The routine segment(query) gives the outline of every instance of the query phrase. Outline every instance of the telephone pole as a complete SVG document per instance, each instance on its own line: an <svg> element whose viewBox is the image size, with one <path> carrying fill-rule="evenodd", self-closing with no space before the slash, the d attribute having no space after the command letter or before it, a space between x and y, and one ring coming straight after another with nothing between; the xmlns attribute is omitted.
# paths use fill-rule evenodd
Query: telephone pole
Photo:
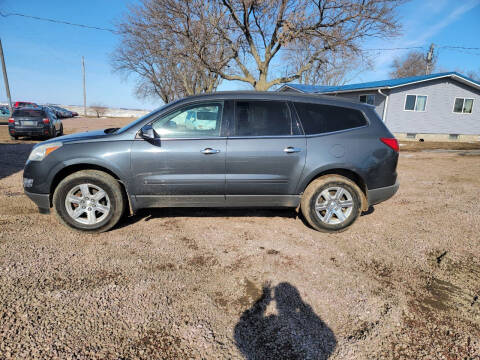
<svg viewBox="0 0 480 360"><path fill-rule="evenodd" d="M84 110L84 114L85 118L87 116L86 103L86 89L85 72L85 63L83 55L82 58L82 65L83 83L83 94Z"/></svg>
<svg viewBox="0 0 480 360"><path fill-rule="evenodd" d="M430 74L432 63L433 65L434 55L434 50L435 44L431 43L430 47L425 59L426 63L426 67L425 74L426 75Z"/></svg>
<svg viewBox="0 0 480 360"><path fill-rule="evenodd" d="M0 38L0 55L2 67L4 83L5 85L6 93L9 105L10 116L13 113L11 96L9 86L8 78L7 73L4 56L2 43Z"/></svg>

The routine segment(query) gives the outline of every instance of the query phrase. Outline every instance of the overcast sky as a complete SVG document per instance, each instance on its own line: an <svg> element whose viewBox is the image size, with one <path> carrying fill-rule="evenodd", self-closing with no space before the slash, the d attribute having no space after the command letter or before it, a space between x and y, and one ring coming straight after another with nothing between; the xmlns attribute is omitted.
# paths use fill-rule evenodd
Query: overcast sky
<svg viewBox="0 0 480 360"><path fill-rule="evenodd" d="M110 56L120 41L116 35L106 31L92 30L15 16L0 17L0 34L4 47L13 101L22 100L42 103L83 104L81 68L81 55L85 56L87 73L87 104L98 103L116 107L152 109L161 105L161 101L145 101L137 99L133 92L135 82L133 77L126 79L111 70ZM440 46L458 46L480 48L480 0L414 0L400 7L399 13L403 27L403 35L392 40L373 40L365 44L366 48L387 48L421 46L427 49L432 42ZM128 4L136 0L87 0L79 1L49 0L0 0L0 10L5 13L14 12L101 27L112 28L128 9ZM469 50L449 49L439 47L439 67L443 70L480 71L480 50ZM402 55L405 51L374 51L370 53L374 61L374 70L351 76L350 83L387 79L393 56ZM249 89L247 84L224 81L218 90ZM0 94L0 101L4 101L6 97L2 80Z"/></svg>

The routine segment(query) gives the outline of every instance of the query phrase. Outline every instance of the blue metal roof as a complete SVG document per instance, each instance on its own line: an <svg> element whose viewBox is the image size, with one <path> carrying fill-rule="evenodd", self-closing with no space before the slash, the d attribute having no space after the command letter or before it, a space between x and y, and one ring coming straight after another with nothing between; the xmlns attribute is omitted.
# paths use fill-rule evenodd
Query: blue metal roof
<svg viewBox="0 0 480 360"><path fill-rule="evenodd" d="M327 93L353 91L367 89L377 89L395 87L417 82L443 77L456 76L480 86L480 82L476 81L456 72L443 72L445 73L440 73L418 76L394 79L376 81L338 86L322 86L298 84L288 83L286 86L305 93Z"/></svg>

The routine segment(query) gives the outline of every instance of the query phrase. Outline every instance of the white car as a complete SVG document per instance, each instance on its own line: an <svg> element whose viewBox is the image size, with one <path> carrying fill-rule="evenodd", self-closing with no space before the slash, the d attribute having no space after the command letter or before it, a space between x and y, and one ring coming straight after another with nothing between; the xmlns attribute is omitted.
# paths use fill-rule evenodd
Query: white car
<svg viewBox="0 0 480 360"><path fill-rule="evenodd" d="M217 120L217 112L214 112L206 110L204 111L189 111L185 120L185 126L187 129L202 130L214 130L216 126Z"/></svg>

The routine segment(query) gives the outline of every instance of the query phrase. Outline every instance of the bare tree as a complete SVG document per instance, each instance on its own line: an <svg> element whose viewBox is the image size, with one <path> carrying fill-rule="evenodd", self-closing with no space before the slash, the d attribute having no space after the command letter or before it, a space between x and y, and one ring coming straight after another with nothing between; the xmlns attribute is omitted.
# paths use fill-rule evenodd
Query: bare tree
<svg viewBox="0 0 480 360"><path fill-rule="evenodd" d="M362 53L353 53L345 49L329 53L320 61L315 62L311 68L303 72L297 81L302 84L334 86L343 85L353 79L361 73L365 71L374 68L371 59ZM304 51L296 51L296 49L291 49L294 51L286 51L285 59L288 65L285 71L287 74L291 67L298 68L305 66L308 56L305 56Z"/></svg>
<svg viewBox="0 0 480 360"><path fill-rule="evenodd" d="M267 90L273 86L299 79L309 70L321 67L333 53L344 51L359 54L361 42L370 37L388 37L398 34L399 26L395 14L395 7L405 0L210 0L142 0L141 4L132 8L131 13L122 26L132 26L137 32L146 32L161 40L169 50L175 62L192 61L196 65L227 80L236 80L248 83L257 90ZM280 50L300 45L305 55L305 60L300 64L291 63L287 74L279 56Z"/></svg>
<svg viewBox="0 0 480 360"><path fill-rule="evenodd" d="M456 68L455 71L461 74L463 74L467 76L469 78L475 81L480 81L480 69L479 71L460 69L462 68ZM445 71L447 71L446 69Z"/></svg>
<svg viewBox="0 0 480 360"><path fill-rule="evenodd" d="M99 103L95 104L90 105L90 107L95 113L97 117L98 118L99 118L105 114L107 110L107 107Z"/></svg>
<svg viewBox="0 0 480 360"><path fill-rule="evenodd" d="M390 78L399 78L415 76L424 75L426 70L427 62L425 55L420 51L411 51L402 57L398 57L394 59L391 67ZM432 63L429 68L430 72L434 72L436 67L437 57L434 55Z"/></svg>
<svg viewBox="0 0 480 360"><path fill-rule="evenodd" d="M137 74L137 82L136 93L139 98L154 97L160 97L163 102L167 103L179 98L204 92L212 92L217 88L221 80L219 75L208 70L199 63L193 55L188 56L185 50L174 34L165 34L157 27L151 26L149 17L144 8L132 8L131 14L117 27L123 38L120 45L112 55L114 70L128 74L133 73ZM172 47L173 42L178 45Z"/></svg>
<svg viewBox="0 0 480 360"><path fill-rule="evenodd" d="M467 77L468 77L478 82L480 81L480 72L476 72L476 71L471 70L466 73Z"/></svg>

